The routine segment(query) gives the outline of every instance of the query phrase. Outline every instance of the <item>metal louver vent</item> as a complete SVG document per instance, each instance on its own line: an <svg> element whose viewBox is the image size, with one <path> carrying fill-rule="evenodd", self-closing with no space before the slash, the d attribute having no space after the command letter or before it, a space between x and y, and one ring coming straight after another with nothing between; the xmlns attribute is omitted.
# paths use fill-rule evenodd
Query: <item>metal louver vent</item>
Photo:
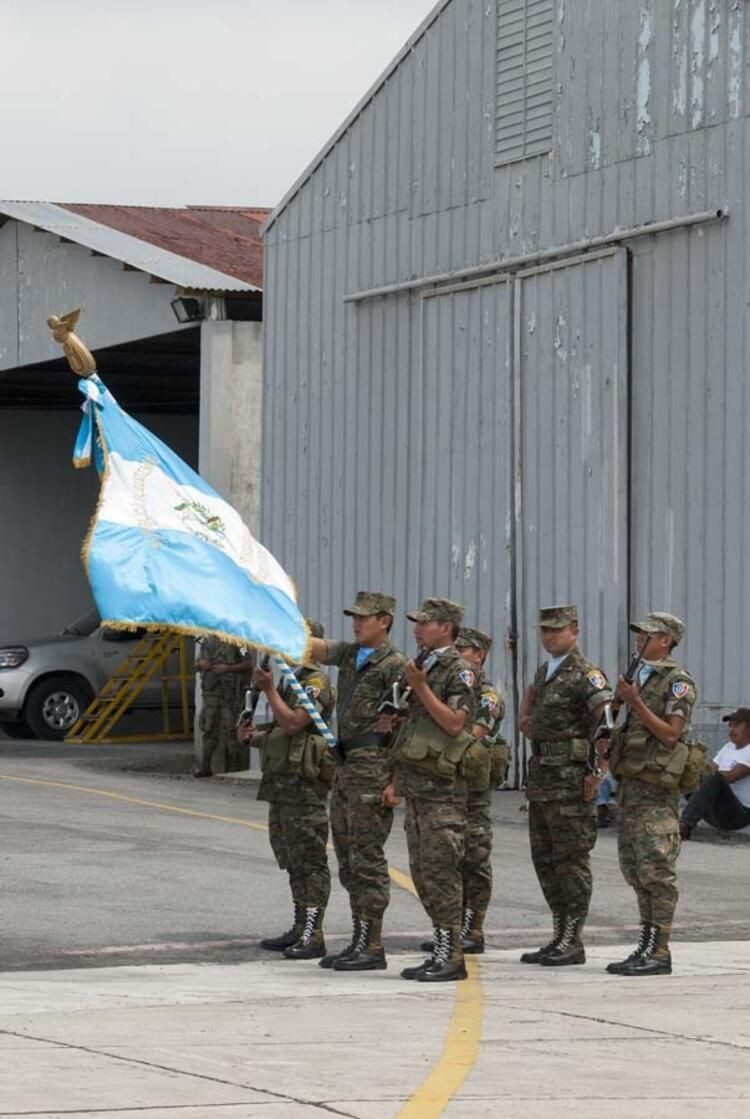
<svg viewBox="0 0 750 1119"><path fill-rule="evenodd" d="M554 0L497 0L497 80L495 161L497 165L547 153L551 150L553 123Z"/></svg>

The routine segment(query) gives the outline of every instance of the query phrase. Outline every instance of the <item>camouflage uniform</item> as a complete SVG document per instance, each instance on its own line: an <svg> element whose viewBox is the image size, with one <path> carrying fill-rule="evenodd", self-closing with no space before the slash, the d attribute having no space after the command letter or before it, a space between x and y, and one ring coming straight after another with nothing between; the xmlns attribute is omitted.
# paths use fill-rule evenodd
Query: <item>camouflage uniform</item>
<svg viewBox="0 0 750 1119"><path fill-rule="evenodd" d="M255 741L261 752L263 774L256 799L269 802L269 836L272 849L279 868L287 871L292 897L296 903L325 908L330 894L330 876L326 851L328 828L326 805L329 783L305 771L289 761L291 751L316 732L310 724L291 739L272 723L257 728L264 734ZM333 710L335 694L329 680L318 665L312 664L297 669L295 674L325 721L329 721ZM293 710L300 702L288 683L280 688L281 699Z"/></svg>
<svg viewBox="0 0 750 1119"><path fill-rule="evenodd" d="M195 774L204 776L238 768L240 753L236 737L236 724L241 709L244 689L248 681L240 674L233 672L217 676L210 672L202 671L201 678L202 706L199 718L202 745L199 757L196 757ZM209 661L211 665L219 663L234 666L249 658L237 646L222 641L216 637L210 636L200 640L200 658Z"/></svg>
<svg viewBox="0 0 750 1119"><path fill-rule="evenodd" d="M491 815L492 788L490 783L483 789L468 789L466 847L463 865L464 907L464 925L466 926L466 911L471 910L472 925L476 926L476 914L484 914L488 908L491 896L493 879L491 858L493 835ZM482 671L478 680L479 705L472 724L487 730L486 736L480 740L483 747L489 751L492 747L494 738L498 735L505 713L504 699Z"/></svg>
<svg viewBox="0 0 750 1119"><path fill-rule="evenodd" d="M448 945L445 960L463 968L463 956L460 937L463 920L463 891L462 868L465 854L467 785L461 763L469 745L476 742L469 732L477 709L476 672L461 658L454 645L432 652L433 664L428 659L428 685L437 698L452 709L466 711L465 730L457 737L448 736L430 716L415 693L409 696L406 719L399 728L392 749L395 771L395 793L405 799L405 824L411 876L421 902L434 927L436 946ZM433 612L450 607L458 612L457 621L461 620L462 608L445 600L427 599L417 615L406 615L417 622ZM408 978L423 978L418 975L407 969L403 974ZM433 620L453 620L440 615Z"/></svg>
<svg viewBox="0 0 750 1119"><path fill-rule="evenodd" d="M357 669L358 643L328 642L325 663L339 666L337 715L338 735L343 758L336 767L331 804L331 830L339 868L340 882L349 895L353 914L381 917L390 902L390 877L384 848L392 826L393 810L382 805L382 793L391 778L386 736L377 731L378 707L384 695L403 674L405 657L386 641Z"/></svg>
<svg viewBox="0 0 750 1119"><path fill-rule="evenodd" d="M688 749L681 743L670 749L653 737L635 711L629 709L626 723L613 737L610 768L618 780L618 846L620 865L624 878L636 893L643 939L653 930L652 943L643 946L647 958L669 960L668 943L678 898L676 863L680 848L679 823L679 784ZM689 737L691 714L697 696L693 677L670 657L657 662L645 662L644 666L651 670L647 679L641 678L639 694L645 706L663 721L677 714L685 719L681 739ZM680 638L684 629L681 622L672 615L657 613L631 628L637 631L672 633L672 629L643 629L647 625L673 626L676 639ZM620 971L619 965L610 965L609 970Z"/></svg>
<svg viewBox="0 0 750 1119"><path fill-rule="evenodd" d="M596 722L594 710L613 699L605 674L574 646L548 680L546 662L541 665L533 680L529 738L531 746L526 792L529 803L529 836L533 863L542 891L555 920L555 940L565 939L565 951L582 949L580 934L588 912L592 889L590 854L597 838L597 819L595 799L585 800L583 795L590 741ZM540 626L552 626L557 615L565 625L578 621L575 607L551 607L540 611ZM534 958L531 952L523 962L548 962Z"/></svg>

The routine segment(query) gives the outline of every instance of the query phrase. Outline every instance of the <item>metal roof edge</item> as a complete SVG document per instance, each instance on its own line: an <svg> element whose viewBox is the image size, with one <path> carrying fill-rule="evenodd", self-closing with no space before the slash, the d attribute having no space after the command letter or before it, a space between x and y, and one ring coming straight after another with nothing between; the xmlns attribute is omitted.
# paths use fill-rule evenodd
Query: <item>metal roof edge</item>
<svg viewBox="0 0 750 1119"><path fill-rule="evenodd" d="M439 0L408 40L332 135L274 208L266 221L261 227L261 237L265 235L283 211L308 180L356 119L417 44L452 0Z"/></svg>
<svg viewBox="0 0 750 1119"><path fill-rule="evenodd" d="M258 292L262 289L216 269L162 248L150 242L119 231L108 225L80 215L58 204L44 201L20 201L0 200L0 214L36 227L129 266L147 275L151 275L179 287L197 291Z"/></svg>

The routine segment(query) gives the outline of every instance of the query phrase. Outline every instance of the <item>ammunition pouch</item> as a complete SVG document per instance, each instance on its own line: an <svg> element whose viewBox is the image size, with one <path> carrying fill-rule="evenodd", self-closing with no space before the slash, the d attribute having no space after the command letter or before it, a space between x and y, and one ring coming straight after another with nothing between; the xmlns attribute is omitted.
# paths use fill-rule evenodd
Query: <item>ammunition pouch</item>
<svg viewBox="0 0 750 1119"><path fill-rule="evenodd" d="M511 748L509 744L504 741L498 741L492 743L489 748L491 764L490 775L490 781L491 787L496 788L505 782L509 768L511 757Z"/></svg>
<svg viewBox="0 0 750 1119"><path fill-rule="evenodd" d="M687 743L679 742L670 749L653 736L644 731L629 734L625 731L617 731L614 736L610 758L610 770L617 780L624 778L635 778L674 794L682 791L682 784L690 753Z"/></svg>
<svg viewBox="0 0 750 1119"><path fill-rule="evenodd" d="M468 746L461 760L459 767L459 773L466 781L469 792L484 792L490 788L492 759L491 750L483 741L475 739Z"/></svg>
<svg viewBox="0 0 750 1119"><path fill-rule="evenodd" d="M692 793L698 789L706 772L708 757L708 747L697 739L685 742L688 750L688 755L684 770L680 778L679 789L680 793Z"/></svg>
<svg viewBox="0 0 750 1119"><path fill-rule="evenodd" d="M261 769L265 777L288 776L296 776L312 783L317 781L330 786L335 766L325 741L320 735L304 730L292 736L287 735L277 726L266 733L260 745L261 757Z"/></svg>
<svg viewBox="0 0 750 1119"><path fill-rule="evenodd" d="M408 722L399 730L393 749L394 761L408 764L445 780L454 780L459 776L463 776L459 768L465 753L476 739L466 731L455 737L445 734L429 716L423 716L416 719L414 724Z"/></svg>

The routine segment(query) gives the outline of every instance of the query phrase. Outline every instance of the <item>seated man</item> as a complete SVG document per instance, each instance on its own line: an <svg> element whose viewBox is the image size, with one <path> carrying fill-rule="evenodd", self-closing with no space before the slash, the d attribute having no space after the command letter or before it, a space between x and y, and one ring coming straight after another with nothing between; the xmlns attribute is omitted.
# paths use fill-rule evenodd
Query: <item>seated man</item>
<svg viewBox="0 0 750 1119"><path fill-rule="evenodd" d="M697 823L703 819L716 828L727 830L735 830L750 825L750 707L741 707L722 719L729 724L729 739L709 765L710 775L704 779L698 791L691 796L682 814L679 825L682 839L689 839Z"/></svg>

